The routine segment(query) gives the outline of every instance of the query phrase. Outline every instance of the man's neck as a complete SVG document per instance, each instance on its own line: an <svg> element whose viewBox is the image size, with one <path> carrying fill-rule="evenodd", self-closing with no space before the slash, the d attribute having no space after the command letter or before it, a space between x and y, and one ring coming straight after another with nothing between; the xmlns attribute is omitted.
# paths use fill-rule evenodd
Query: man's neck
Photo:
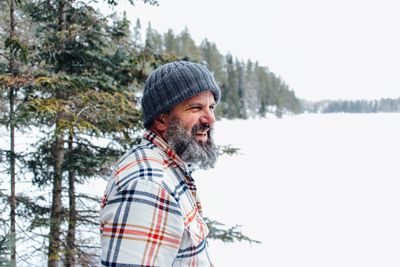
<svg viewBox="0 0 400 267"><path fill-rule="evenodd" d="M150 130L154 133L164 141L167 143L168 143L165 137L165 132L162 132L157 129L158 128L153 125L149 127L149 131Z"/></svg>

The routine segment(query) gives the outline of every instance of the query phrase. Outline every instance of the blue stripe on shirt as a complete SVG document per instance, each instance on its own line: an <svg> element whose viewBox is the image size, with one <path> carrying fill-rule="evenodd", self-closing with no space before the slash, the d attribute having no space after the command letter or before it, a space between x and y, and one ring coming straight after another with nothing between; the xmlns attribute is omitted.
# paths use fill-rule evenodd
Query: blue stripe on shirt
<svg viewBox="0 0 400 267"><path fill-rule="evenodd" d="M178 252L178 256L175 258L188 258L193 256L196 255L202 251L206 248L206 241L204 240L196 247L194 247L194 246L183 249L180 249ZM190 252L191 253L186 253L186 252ZM182 255L179 255L180 254Z"/></svg>

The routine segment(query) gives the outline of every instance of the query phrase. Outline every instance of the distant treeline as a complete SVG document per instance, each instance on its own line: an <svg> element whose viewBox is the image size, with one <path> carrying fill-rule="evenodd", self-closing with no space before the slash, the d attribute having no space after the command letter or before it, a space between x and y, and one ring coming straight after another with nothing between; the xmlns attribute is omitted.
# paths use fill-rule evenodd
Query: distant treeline
<svg viewBox="0 0 400 267"><path fill-rule="evenodd" d="M367 113L390 112L400 112L400 98L395 99L387 98L377 100L326 100L313 102L305 101L301 104L304 112L319 113Z"/></svg>
<svg viewBox="0 0 400 267"><path fill-rule="evenodd" d="M182 58L186 58L204 63L214 74L216 79L220 84L222 92L222 99L216 114L220 117L233 118L244 118L253 117L259 115L263 116L268 112L274 112L279 116L285 113L301 113L300 101L295 94L284 81L284 80L272 72L266 66L260 66L258 62L246 61L240 60L229 53L226 55L222 55L217 48L216 44L211 42L206 39L202 41L200 45L196 45L187 28L177 35L170 29L166 33L160 34L148 24L146 31L144 43L140 42L141 30L141 25L140 20L136 20L134 30L136 45L150 49L153 53L166 54L172 54Z"/></svg>

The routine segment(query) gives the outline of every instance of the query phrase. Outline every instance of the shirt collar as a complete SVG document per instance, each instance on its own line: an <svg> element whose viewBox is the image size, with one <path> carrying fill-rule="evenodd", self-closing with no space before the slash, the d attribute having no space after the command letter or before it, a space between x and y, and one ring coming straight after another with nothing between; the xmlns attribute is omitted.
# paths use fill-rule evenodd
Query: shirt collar
<svg viewBox="0 0 400 267"><path fill-rule="evenodd" d="M144 133L144 138L156 146L160 149L167 154L168 157L180 168L184 171L185 176L191 176L191 172L190 169L185 163L172 149L163 139L152 131L147 129Z"/></svg>

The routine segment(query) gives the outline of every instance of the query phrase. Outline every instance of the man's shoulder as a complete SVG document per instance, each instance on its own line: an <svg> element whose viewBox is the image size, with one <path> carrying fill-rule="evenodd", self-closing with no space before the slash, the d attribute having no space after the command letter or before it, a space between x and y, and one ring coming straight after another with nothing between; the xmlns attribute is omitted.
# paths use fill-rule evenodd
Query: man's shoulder
<svg viewBox="0 0 400 267"><path fill-rule="evenodd" d="M121 188L127 184L141 180L149 180L159 184L163 184L163 179L166 159L159 148L151 144L142 142L141 144L133 146L126 154L122 156L115 166L111 178L117 186L117 188Z"/></svg>
<svg viewBox="0 0 400 267"><path fill-rule="evenodd" d="M138 161L138 163L142 162L146 162L148 164L156 164L161 163L165 160L166 160L163 155L161 150L156 146L150 143L142 142L142 143L134 146L122 157L121 158L117 164L117 166L123 165L127 162Z"/></svg>

